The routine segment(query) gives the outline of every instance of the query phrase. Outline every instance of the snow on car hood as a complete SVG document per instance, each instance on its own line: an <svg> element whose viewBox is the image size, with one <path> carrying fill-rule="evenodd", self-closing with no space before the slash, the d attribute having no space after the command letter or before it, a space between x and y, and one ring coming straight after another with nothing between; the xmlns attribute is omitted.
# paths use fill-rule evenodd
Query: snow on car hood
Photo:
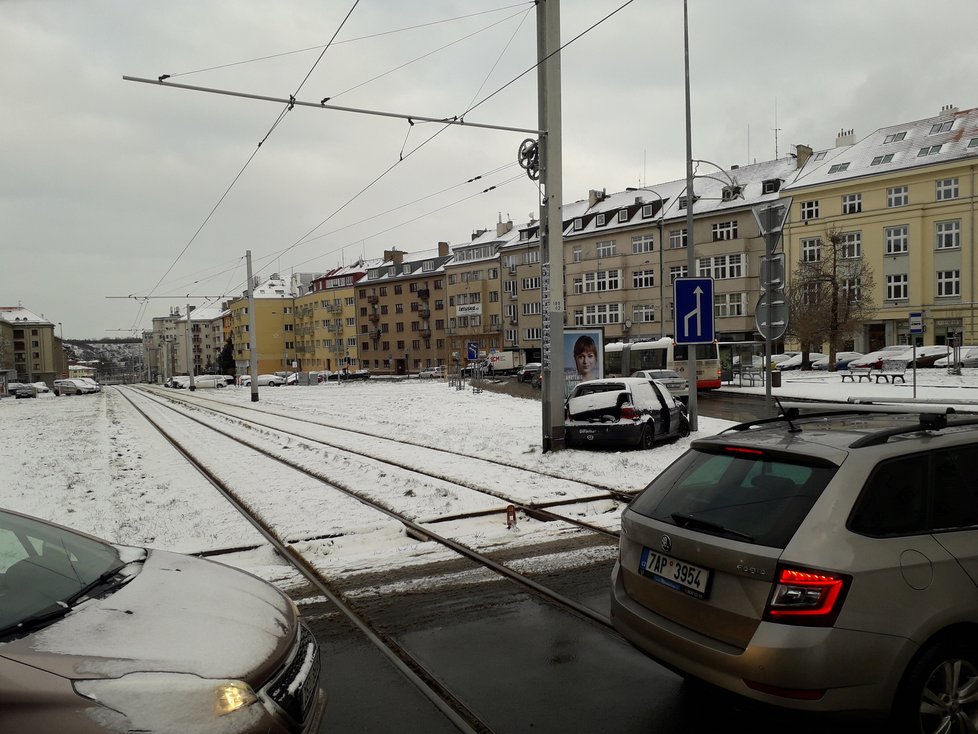
<svg viewBox="0 0 978 734"><path fill-rule="evenodd" d="M116 677L135 672L184 672L207 678L232 678L248 680L268 675L268 668L278 666L295 638L297 620L289 600L274 587L245 572L194 557L154 550L150 551L140 573L127 584L104 598L84 602L56 623L16 641L0 645L0 656L75 679Z"/></svg>

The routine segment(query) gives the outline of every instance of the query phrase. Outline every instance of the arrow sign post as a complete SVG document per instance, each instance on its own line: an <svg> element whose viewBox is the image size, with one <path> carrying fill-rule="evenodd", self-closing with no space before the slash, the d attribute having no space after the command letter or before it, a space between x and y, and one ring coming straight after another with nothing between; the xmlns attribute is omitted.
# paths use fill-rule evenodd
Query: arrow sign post
<svg viewBox="0 0 978 734"><path fill-rule="evenodd" d="M712 343L715 339L714 310L714 282L712 278L677 278L674 283L674 296L676 331L675 339L677 344L697 344Z"/></svg>

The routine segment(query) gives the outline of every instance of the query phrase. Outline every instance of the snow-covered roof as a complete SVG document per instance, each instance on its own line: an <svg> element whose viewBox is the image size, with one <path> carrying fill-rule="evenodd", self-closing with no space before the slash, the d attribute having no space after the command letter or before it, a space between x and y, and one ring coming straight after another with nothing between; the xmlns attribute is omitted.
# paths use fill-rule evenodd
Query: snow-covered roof
<svg viewBox="0 0 978 734"><path fill-rule="evenodd" d="M9 306L5 307L0 307L0 320L13 324L20 323L47 324L54 323L27 309L20 306Z"/></svg>
<svg viewBox="0 0 978 734"><path fill-rule="evenodd" d="M893 171L937 164L958 159L978 157L978 108L961 111L949 107L936 116L880 128L852 145L835 149L821 160L816 154L809 159L785 189L789 190L854 179Z"/></svg>

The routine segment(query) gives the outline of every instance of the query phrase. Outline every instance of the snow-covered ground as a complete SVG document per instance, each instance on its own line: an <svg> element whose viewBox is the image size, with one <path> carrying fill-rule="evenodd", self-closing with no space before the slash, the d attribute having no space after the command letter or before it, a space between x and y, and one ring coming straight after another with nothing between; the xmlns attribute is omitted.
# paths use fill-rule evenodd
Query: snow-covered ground
<svg viewBox="0 0 978 734"><path fill-rule="evenodd" d="M45 518L118 542L188 552L259 542L256 534L198 474L185 466L174 450L145 423L111 387L99 395L63 397L43 396L33 400L0 399L0 506ZM599 452L572 450L542 453L541 403L487 391L458 390L439 380L390 382L378 380L355 383L261 389L258 407L330 423L339 423L368 432L508 462L512 466L543 469L564 476L633 491L641 488L688 447L688 438L647 451ZM771 391L778 397L842 400L848 397L921 397L936 402L978 398L978 369L966 369L960 377L933 369L907 374L907 384L843 383L837 373L788 371L782 375L782 386ZM304 518L310 529L344 523L335 506L309 509ZM250 406L250 388L201 391L201 395ZM361 566L366 539L358 545L354 529L332 552L357 556ZM269 576L270 554L259 552L235 562ZM730 423L700 415L698 435L711 435ZM723 388L740 393L764 395L764 386ZM466 466L463 458L445 458L455 471ZM286 500L292 487L268 487ZM331 512L328 522L316 513Z"/></svg>

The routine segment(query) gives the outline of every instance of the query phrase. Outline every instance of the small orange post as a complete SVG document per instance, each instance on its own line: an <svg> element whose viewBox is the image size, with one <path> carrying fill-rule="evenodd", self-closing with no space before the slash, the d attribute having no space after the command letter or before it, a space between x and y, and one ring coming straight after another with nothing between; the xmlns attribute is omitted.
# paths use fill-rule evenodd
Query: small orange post
<svg viewBox="0 0 978 734"><path fill-rule="evenodd" d="M515 527L517 523L516 510L514 505L508 505L506 512L507 528L511 529Z"/></svg>

